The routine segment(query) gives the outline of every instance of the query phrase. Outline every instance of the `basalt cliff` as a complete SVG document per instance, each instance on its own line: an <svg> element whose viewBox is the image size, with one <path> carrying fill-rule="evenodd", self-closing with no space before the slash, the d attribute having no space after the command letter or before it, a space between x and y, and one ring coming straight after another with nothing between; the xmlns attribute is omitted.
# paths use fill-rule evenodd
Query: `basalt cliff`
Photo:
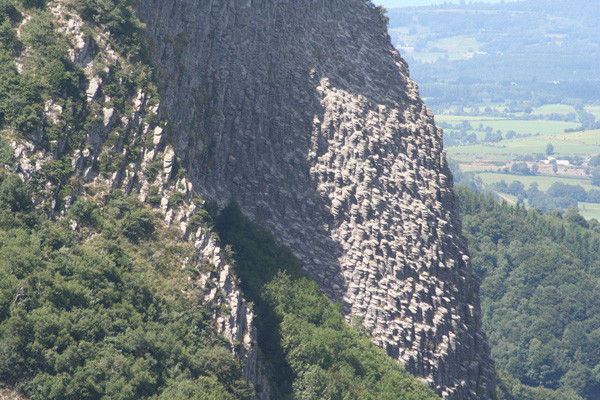
<svg viewBox="0 0 600 400"><path fill-rule="evenodd" d="M440 394L449 399L489 399L495 390L494 369L481 327L477 279L473 276L452 189L452 180L442 147L442 134L411 80L407 65L391 45L382 16L363 0L249 0L167 1L149 0L140 2L139 14L147 26L145 36L163 88L163 106L174 132L174 153L181 158L196 189L223 204L235 199L246 213L263 225L294 252L332 301L340 302L347 317L361 316L375 343L403 362L409 371L424 378Z"/></svg>
<svg viewBox="0 0 600 400"><path fill-rule="evenodd" d="M442 133L420 98L406 64L390 43L383 15L366 0L141 0L136 4L138 17L127 16L131 1L115 12L98 1L29 1L23 10L1 4L12 16L3 24L11 49L3 52L1 73L13 80L0 86L18 93L20 76L35 81L58 58L45 49L53 48L61 58L37 97L24 89L24 98L11 94L13 102L0 101L0 129L12 156L1 156L3 169L18 176L34 190L34 205L56 219L68 219L69 208L81 197L102 203L117 188L163 216L163 224L179 228L182 240L195 247L198 256L180 260L185 270L194 270L191 283L232 353L244 361L244 374L257 390L256 398L269 399L269 386L259 360L253 309L246 303L226 253L204 219L203 199L214 199L221 207L233 200L257 223L266 228L296 256L331 301L340 303L346 318L359 317L375 343L448 400L493 399L495 392L495 371L481 321L477 280L472 271L442 144ZM144 46L148 50L146 59L135 52ZM62 47L54 49L51 43L59 41Z"/></svg>

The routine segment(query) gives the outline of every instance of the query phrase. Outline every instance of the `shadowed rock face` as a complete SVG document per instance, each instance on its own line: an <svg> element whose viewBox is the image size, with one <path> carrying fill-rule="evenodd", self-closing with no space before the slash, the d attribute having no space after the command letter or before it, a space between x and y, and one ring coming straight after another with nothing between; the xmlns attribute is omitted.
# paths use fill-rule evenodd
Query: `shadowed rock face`
<svg viewBox="0 0 600 400"><path fill-rule="evenodd" d="M140 14L147 24L147 39L163 85L163 105L170 118L176 150L197 189L223 203L233 198L258 222L268 226L280 241L290 247L332 300L341 302L346 316L361 315L375 342L406 365L408 370L426 379L437 392L450 399L489 399L495 390L494 371L485 335L481 329L477 280L473 277L452 191L452 182L442 147L442 136L409 77L407 65L393 48L378 15L361 0L145 0L140 7Z"/></svg>

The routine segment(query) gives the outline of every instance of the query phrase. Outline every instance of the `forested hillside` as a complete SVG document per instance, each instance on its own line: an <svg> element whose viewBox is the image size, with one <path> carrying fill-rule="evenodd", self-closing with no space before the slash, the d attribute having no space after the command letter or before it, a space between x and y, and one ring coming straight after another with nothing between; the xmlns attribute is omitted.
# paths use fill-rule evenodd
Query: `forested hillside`
<svg viewBox="0 0 600 400"><path fill-rule="evenodd" d="M178 399L217 400L252 399L254 389L244 380L241 360L233 358L226 339L217 335L210 313L202 305L203 288L196 285L194 278L200 272L192 267L195 249L190 243L182 241L178 230L165 228L159 214L137 200L116 191L100 202L82 200L72 205L68 217L54 222L34 209L28 188L18 176L0 173L0 383L16 389L30 399ZM190 268L180 268L188 262Z"/></svg>
<svg viewBox="0 0 600 400"><path fill-rule="evenodd" d="M465 106L489 101L493 103L515 101L519 104L524 100L546 103L559 102L569 98L595 101L600 83L600 74L596 66L600 58L598 48L600 37L596 28L600 15L597 2L593 0L575 0L568 2L557 0L526 0L493 3L473 2L449 3L426 7L406 7L389 10L390 32L394 43L409 62L416 81L421 84L422 91L431 106L451 104Z"/></svg>
<svg viewBox="0 0 600 400"><path fill-rule="evenodd" d="M569 399L575 398L572 391L585 399L597 399L600 395L600 291L600 223L595 220L585 221L573 207L566 212L543 213L538 209L526 209L521 205L514 206L496 201L491 195L476 194L463 187L458 187L464 232L468 240L474 268L482 281L481 291L484 328L489 335L492 352L498 369L506 371L527 386L557 390ZM512 388L511 377L501 374L502 384Z"/></svg>

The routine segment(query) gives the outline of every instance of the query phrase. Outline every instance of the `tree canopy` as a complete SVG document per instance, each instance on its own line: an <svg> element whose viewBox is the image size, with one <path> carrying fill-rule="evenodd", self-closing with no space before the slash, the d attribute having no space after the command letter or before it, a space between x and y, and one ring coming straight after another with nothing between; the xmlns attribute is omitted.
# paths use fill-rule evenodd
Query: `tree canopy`
<svg viewBox="0 0 600 400"><path fill-rule="evenodd" d="M252 399L253 391L243 378L241 362L231 355L228 342L216 334L210 315L202 306L200 293L192 287L189 272L181 269L182 257L189 257L193 249L177 238L179 234L162 227L159 218L144 205L132 198L123 197L117 190L105 205L83 200L74 204L67 219L53 222L34 210L27 188L17 175L0 175L0 381L17 389L31 399L212 399L217 400Z"/></svg>
<svg viewBox="0 0 600 400"><path fill-rule="evenodd" d="M460 201L464 232L468 240L474 269L481 280L481 295L484 328L488 334L493 356L498 368L517 378L519 383L532 387L557 390L561 393L570 393L566 398L573 399L576 394L586 399L600 398L600 350L597 345L600 333L600 225L596 220L586 221L573 207L564 212L544 213L538 209L526 209L521 205L514 206L498 202L490 195L476 194L464 187L457 187ZM509 377L504 380L510 384Z"/></svg>

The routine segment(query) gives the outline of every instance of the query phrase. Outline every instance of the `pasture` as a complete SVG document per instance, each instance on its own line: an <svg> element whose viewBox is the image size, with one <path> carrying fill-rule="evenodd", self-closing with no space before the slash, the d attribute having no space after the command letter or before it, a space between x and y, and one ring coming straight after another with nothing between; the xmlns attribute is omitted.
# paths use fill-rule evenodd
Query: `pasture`
<svg viewBox="0 0 600 400"><path fill-rule="evenodd" d="M531 183L537 183L540 190L545 191L554 183L558 182L571 185L580 185L587 191L599 188L591 185L589 178L584 176L580 177L552 176L528 176L499 173L487 172L483 172L476 175L482 179L482 181L487 185L499 182L503 180L508 184L514 181L521 181L527 189Z"/></svg>
<svg viewBox="0 0 600 400"><path fill-rule="evenodd" d="M600 204L594 203L579 202L578 207L580 214L586 218L586 219L590 219L594 218L600 221Z"/></svg>
<svg viewBox="0 0 600 400"><path fill-rule="evenodd" d="M580 125L575 122L554 121L544 120L517 120L489 117L438 115L434 118L437 123L446 122L458 127L464 121L468 121L475 131L481 124L484 128L488 126L495 131L500 130L505 134L509 131L513 130L518 134L525 135L529 134L534 135L538 133L541 135L551 135L564 134L566 129L577 129Z"/></svg>
<svg viewBox="0 0 600 400"><path fill-rule="evenodd" d="M585 141L572 140L567 137L558 138L549 136L540 136L501 141L497 143L485 143L479 144L448 147L446 150L455 159L454 155L461 154L466 154L470 155L479 154L491 154L496 155L501 154L510 155L545 154L547 144L550 143L554 146L554 157L577 155L583 156L600 153L600 132L597 139L593 136L587 137Z"/></svg>

